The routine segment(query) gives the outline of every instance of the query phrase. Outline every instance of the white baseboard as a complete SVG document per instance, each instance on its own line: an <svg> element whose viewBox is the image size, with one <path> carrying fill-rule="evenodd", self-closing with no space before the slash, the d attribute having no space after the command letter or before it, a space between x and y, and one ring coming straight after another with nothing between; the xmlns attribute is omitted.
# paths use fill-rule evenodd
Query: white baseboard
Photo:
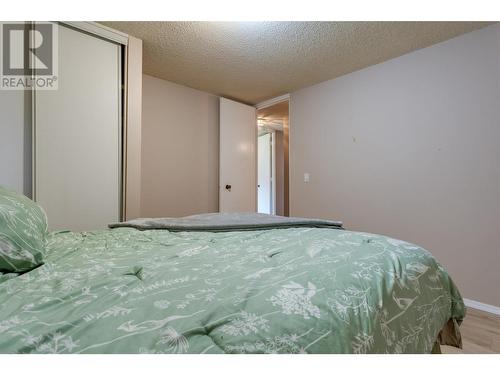
<svg viewBox="0 0 500 375"><path fill-rule="evenodd" d="M468 307L487 312L497 315L500 315L500 307L495 306L486 304L476 301L464 298L463 300L465 305Z"/></svg>

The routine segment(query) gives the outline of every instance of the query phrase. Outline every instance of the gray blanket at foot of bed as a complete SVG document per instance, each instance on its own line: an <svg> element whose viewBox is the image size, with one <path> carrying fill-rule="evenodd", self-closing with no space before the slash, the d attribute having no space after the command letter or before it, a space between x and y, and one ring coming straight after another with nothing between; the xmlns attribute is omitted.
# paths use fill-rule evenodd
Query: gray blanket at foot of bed
<svg viewBox="0 0 500 375"><path fill-rule="evenodd" d="M256 213L210 213L176 218L143 218L131 220L125 222L109 224L109 228L126 227L136 228L140 230L163 229L171 231L199 231L218 232L271 229L298 227L331 228L336 229L342 229L342 222L326 220L279 216Z"/></svg>

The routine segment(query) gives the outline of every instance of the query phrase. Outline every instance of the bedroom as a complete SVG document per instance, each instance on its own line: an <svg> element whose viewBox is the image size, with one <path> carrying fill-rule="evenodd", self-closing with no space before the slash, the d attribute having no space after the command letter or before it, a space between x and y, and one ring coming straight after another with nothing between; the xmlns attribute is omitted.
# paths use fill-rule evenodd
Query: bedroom
<svg viewBox="0 0 500 375"><path fill-rule="evenodd" d="M498 164L500 149L500 51L500 24L482 16L466 22L463 14L451 22L429 21L382 22L370 19L363 21L285 21L236 22L194 21L109 21L96 10L99 21L2 22L2 53L0 153L0 353L6 353L332 353L500 353L500 175ZM269 171L265 178L268 208L260 210L259 134L268 134ZM277 120L263 110L285 104L287 111ZM250 214L259 211L281 216Z"/></svg>

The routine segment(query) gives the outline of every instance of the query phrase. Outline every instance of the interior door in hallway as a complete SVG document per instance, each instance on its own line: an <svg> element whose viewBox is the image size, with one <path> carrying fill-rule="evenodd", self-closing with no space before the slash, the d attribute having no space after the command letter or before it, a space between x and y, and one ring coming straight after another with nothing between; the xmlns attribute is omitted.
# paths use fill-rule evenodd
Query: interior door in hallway
<svg viewBox="0 0 500 375"><path fill-rule="evenodd" d="M257 207L256 192L256 143L257 139L256 108L227 99L220 98L220 108L219 183L219 212L255 212Z"/></svg>

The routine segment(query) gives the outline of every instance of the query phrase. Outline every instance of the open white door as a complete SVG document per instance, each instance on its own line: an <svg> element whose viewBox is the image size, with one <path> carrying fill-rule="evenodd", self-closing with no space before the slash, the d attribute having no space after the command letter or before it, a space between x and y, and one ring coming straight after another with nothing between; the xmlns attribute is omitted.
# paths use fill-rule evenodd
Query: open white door
<svg viewBox="0 0 500 375"><path fill-rule="evenodd" d="M257 138L256 111L254 107L223 98L220 98L220 117L219 192L219 212L256 212L256 142Z"/></svg>

